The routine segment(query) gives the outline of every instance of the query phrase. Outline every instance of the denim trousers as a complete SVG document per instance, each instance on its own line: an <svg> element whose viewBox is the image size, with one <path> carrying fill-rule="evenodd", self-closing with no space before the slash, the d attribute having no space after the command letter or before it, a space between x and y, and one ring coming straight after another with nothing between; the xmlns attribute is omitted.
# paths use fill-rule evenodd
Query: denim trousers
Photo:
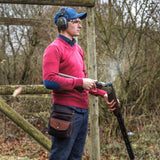
<svg viewBox="0 0 160 160"><path fill-rule="evenodd" d="M85 143L87 133L88 125L88 110L84 112L75 112L75 121L74 130L70 138L63 139L59 138L56 138L52 136L52 142L51 151L50 155L49 160L81 160L83 153L83 151Z"/></svg>

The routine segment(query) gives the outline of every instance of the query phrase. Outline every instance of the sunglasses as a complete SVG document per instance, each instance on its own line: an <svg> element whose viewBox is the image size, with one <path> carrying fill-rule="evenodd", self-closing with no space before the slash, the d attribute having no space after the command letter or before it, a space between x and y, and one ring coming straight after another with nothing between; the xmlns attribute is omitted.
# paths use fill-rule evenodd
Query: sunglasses
<svg viewBox="0 0 160 160"><path fill-rule="evenodd" d="M72 22L74 24L81 24L81 20L79 19L72 19L68 20L68 22Z"/></svg>

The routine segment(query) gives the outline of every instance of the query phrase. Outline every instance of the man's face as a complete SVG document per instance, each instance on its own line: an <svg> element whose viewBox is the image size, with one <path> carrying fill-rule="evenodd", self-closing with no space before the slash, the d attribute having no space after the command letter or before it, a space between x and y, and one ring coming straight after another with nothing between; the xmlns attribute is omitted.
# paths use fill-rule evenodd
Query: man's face
<svg viewBox="0 0 160 160"><path fill-rule="evenodd" d="M82 28L81 24L81 20L78 18L74 19L72 19L68 21L68 26L66 30L65 31L68 37L72 39L72 38L80 35L80 29Z"/></svg>

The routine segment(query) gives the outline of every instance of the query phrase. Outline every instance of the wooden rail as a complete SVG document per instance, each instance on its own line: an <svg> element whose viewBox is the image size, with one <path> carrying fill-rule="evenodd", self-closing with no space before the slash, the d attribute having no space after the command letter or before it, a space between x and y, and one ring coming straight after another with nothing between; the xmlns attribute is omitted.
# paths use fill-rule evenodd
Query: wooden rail
<svg viewBox="0 0 160 160"><path fill-rule="evenodd" d="M19 87L22 87L22 91L21 94L49 94L53 91L45 88L44 89L44 85L0 85L0 95L12 95L15 90Z"/></svg>
<svg viewBox="0 0 160 160"><path fill-rule="evenodd" d="M64 6L79 6L90 7L94 7L95 5L95 0L0 0L0 3L4 3L19 4L30 4L45 5L55 5L59 6L57 5Z"/></svg>
<svg viewBox="0 0 160 160"><path fill-rule="evenodd" d="M51 20L47 19L48 20L44 19L29 19L15 18L1 17L0 18L0 25L21 25L30 26L34 26L38 25L36 26L42 25L46 23L49 24L47 23L51 23Z"/></svg>

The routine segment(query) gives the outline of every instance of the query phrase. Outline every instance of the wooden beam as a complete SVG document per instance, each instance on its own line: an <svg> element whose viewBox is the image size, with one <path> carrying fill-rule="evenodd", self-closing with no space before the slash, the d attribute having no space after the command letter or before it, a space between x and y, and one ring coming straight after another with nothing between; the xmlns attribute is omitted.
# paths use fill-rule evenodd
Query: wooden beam
<svg viewBox="0 0 160 160"><path fill-rule="evenodd" d="M7 104L6 104L4 100L0 97L0 111L2 112L15 123L27 133L32 137L43 147L49 152L50 152L51 144L51 140L50 140L42 133L26 120L18 113L11 107Z"/></svg>
<svg viewBox="0 0 160 160"><path fill-rule="evenodd" d="M45 88L44 89L44 85L0 85L0 95L12 95L15 90L19 87L22 87L22 91L21 94L49 94L53 91Z"/></svg>
<svg viewBox="0 0 160 160"><path fill-rule="evenodd" d="M49 23L52 22L48 19L49 20L44 19L46 20L42 19L29 19L15 18L1 17L0 18L0 25L21 25L30 26L34 26L38 25L36 26L43 25L45 23Z"/></svg>
<svg viewBox="0 0 160 160"><path fill-rule="evenodd" d="M45 5L55 5L59 6L57 5L64 6L78 6L93 7L95 4L95 0L0 0L0 3L4 3L19 4L30 4Z"/></svg>

